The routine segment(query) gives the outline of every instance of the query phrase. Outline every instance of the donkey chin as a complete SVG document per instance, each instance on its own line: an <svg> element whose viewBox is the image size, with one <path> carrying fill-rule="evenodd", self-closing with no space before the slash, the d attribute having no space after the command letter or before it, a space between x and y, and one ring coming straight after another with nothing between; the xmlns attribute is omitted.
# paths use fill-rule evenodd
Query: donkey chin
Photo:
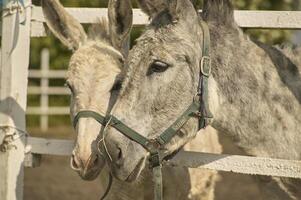
<svg viewBox="0 0 301 200"><path fill-rule="evenodd" d="M123 163L125 164L121 166L115 163L113 164L111 164L111 171L114 177L119 180L122 181L129 182L133 182L139 179L140 176L143 170L145 169L147 157L144 157L139 160L137 161L139 162L129 160L130 164L127 164L127 162ZM132 165L135 163L137 163L136 165Z"/></svg>

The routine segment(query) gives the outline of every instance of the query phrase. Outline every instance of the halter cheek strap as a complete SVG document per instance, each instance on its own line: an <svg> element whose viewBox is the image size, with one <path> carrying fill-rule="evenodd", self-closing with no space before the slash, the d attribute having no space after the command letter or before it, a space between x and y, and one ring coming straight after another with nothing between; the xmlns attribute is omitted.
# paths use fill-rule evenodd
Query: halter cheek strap
<svg viewBox="0 0 301 200"><path fill-rule="evenodd" d="M211 74L211 67L210 46L210 34L208 25L203 21L201 19L200 22L203 32L203 46L202 51L203 55L201 60L200 63L200 77L199 81L198 92L200 104L200 112L199 129L201 129L207 127L212 122L213 116L210 110L209 105L209 93L208 88L209 78Z"/></svg>
<svg viewBox="0 0 301 200"><path fill-rule="evenodd" d="M80 118L94 118L98 122L104 126L108 125L114 128L131 140L132 140L144 147L148 151L151 153L157 152L163 146L170 142L171 140L177 133L186 123L191 117L199 117L199 108L200 106L198 102L194 101L182 115L170 126L161 134L157 137L152 139L148 139L134 130L112 115L104 116L94 111L86 110L78 112L73 121L74 128L76 126Z"/></svg>
<svg viewBox="0 0 301 200"><path fill-rule="evenodd" d="M187 122L187 121L193 117L199 118L199 129L202 129L209 125L213 117L209 109L208 90L208 82L211 72L210 47L210 39L209 28L205 22L201 21L201 26L203 30L203 55L200 64L200 77L197 94L193 101L177 120L158 136L151 139L145 137L129 127L113 115L104 116L96 112L88 110L78 112L73 121L74 128L76 126L80 118L93 118L104 126L110 126L114 128L131 140L141 145L150 153L149 160L150 167L153 171L153 177L155 185L154 188L155 196L155 200L163 200L163 193L162 170L161 172L163 158L161 158L159 153L161 148L172 140L178 132Z"/></svg>

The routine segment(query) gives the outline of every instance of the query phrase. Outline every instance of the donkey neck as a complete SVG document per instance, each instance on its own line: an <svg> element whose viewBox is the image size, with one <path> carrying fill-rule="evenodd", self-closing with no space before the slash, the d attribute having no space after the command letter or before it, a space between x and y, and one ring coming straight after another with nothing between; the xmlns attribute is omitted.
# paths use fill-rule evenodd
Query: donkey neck
<svg viewBox="0 0 301 200"><path fill-rule="evenodd" d="M301 151L300 143L301 141L301 119L300 115L301 111L300 101L293 91L281 77L285 76L286 70L282 71L277 68L270 56L265 50L254 43L238 29L219 26L210 23L212 43L211 42L212 70L213 81L217 87L210 88L211 95L217 95L218 99L212 106L215 119L213 123L213 127L220 131L225 133L233 138L236 144L242 148L249 154L259 156L266 156L278 158L300 159ZM279 66L284 68L287 66Z"/></svg>

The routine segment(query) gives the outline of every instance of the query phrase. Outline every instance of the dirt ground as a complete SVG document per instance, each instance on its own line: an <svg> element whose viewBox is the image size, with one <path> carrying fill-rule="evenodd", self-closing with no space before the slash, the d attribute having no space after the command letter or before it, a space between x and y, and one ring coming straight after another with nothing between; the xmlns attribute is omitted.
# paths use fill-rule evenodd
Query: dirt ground
<svg viewBox="0 0 301 200"><path fill-rule="evenodd" d="M86 182L80 179L78 175L69 168L69 157L65 157L43 156L42 160L42 164L40 167L33 169L26 169L25 172L24 199L29 200L98 200L101 195L98 185L98 180L91 182ZM259 189L255 183L254 179L250 176L233 174L231 173L221 173L222 180L217 184L216 193L216 200L259 200ZM55 135L46 133L43 137L62 138L71 138L72 136L71 131L64 128L49 132L56 133ZM242 154L239 150L235 148L231 145L230 141L226 139L222 139L224 149L224 153L235 154ZM33 134L36 130L32 130Z"/></svg>

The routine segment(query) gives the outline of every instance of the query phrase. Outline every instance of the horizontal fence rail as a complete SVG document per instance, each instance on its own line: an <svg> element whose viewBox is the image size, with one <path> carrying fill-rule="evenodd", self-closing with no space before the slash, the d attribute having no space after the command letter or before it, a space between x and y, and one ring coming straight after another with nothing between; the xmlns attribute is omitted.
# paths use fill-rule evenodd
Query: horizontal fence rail
<svg viewBox="0 0 301 200"><path fill-rule="evenodd" d="M50 87L44 88L36 86L30 86L28 89L28 94L36 95L40 94L57 95L69 95L70 93L70 92L67 88L61 87Z"/></svg>
<svg viewBox="0 0 301 200"><path fill-rule="evenodd" d="M266 28L289 29L301 29L301 11L235 11L235 19L237 23L240 27L247 28ZM81 23L88 24L92 23L97 23L101 17L107 17L107 9L103 8L66 8L68 12L72 15ZM31 36L34 37L41 37L46 36L45 29L43 25L45 21L41 7L34 7L32 13ZM144 25L149 23L149 18L139 9L134 9L133 14L134 18L133 23L135 26L139 26Z"/></svg>
<svg viewBox="0 0 301 200"><path fill-rule="evenodd" d="M47 139L44 138L27 137L27 146L26 148L28 152L35 154L55 155L56 156L70 156L74 147L74 141L68 140Z"/></svg>
<svg viewBox="0 0 301 200"><path fill-rule="evenodd" d="M235 155L217 154L194 152L179 152L173 159L167 162L170 166L175 166L193 168L207 169L214 170L238 173L252 175L260 175L280 177L297 178L301 178L301 161L289 160L266 158L261 157L241 156Z"/></svg>
<svg viewBox="0 0 301 200"><path fill-rule="evenodd" d="M70 114L70 108L68 107L47 107L45 110L45 107L28 107L26 113L26 114L33 115L66 115Z"/></svg>
<svg viewBox="0 0 301 200"><path fill-rule="evenodd" d="M48 101L47 99L46 102L47 103L43 102L43 98L45 102L45 96L48 100L48 95L69 95L71 94L70 90L63 86L59 87L58 86L54 87L49 86L48 81L48 79L62 79L66 77L67 70L49 70L48 68L44 69L42 64L41 70L29 70L29 79L41 79L41 81L46 80L47 80L46 84L39 86L29 86L28 89L28 95L41 95L41 105L37 107L28 107L26 113L32 115L69 115L70 111L69 107L51 107L48 105ZM45 130L48 128L44 128ZM42 61L43 63L43 58Z"/></svg>
<svg viewBox="0 0 301 200"><path fill-rule="evenodd" d="M51 70L47 69L42 71L40 70L30 70L29 73L29 78L53 78L57 79L61 78L63 78L61 79L66 78L66 72L68 71L64 70Z"/></svg>
<svg viewBox="0 0 301 200"><path fill-rule="evenodd" d="M282 177L297 178L301 178L301 161L276 159L259 157L218 154L195 152L191 152L183 151L185 152L180 152L171 160L165 162L165 164L172 166L205 169L215 170L229 172L252 175L260 175ZM65 156L70 156L74 146L74 141L68 140L59 140L39 138L35 138L29 137L27 141L27 148L31 153L38 154L54 155Z"/></svg>

